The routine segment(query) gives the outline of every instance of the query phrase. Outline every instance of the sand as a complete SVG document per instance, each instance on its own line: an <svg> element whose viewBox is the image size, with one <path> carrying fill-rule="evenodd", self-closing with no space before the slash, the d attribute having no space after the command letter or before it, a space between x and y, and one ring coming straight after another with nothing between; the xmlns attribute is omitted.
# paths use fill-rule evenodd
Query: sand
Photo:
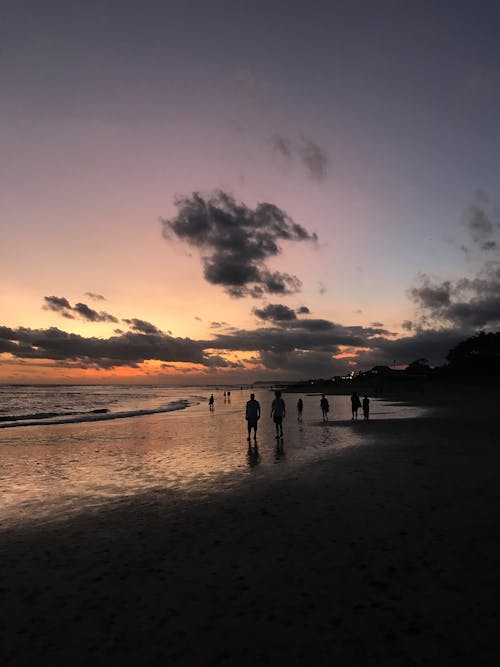
<svg viewBox="0 0 500 667"><path fill-rule="evenodd" d="M493 411L455 402L454 409L416 420L372 420L359 446L345 449L340 455L309 463L283 477L249 476L245 484L227 494L182 496L170 490L150 492L55 523L8 527L1 533L1 665L74 665L289 665L454 665L497 666L499 661L500 525L500 479L498 431ZM325 428L348 429L353 425L345 421Z"/></svg>

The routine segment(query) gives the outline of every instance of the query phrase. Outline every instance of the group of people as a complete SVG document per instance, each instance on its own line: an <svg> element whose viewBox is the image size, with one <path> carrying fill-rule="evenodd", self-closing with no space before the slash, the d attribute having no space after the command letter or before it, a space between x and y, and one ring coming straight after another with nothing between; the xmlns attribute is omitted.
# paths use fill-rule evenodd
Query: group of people
<svg viewBox="0 0 500 667"><path fill-rule="evenodd" d="M366 394L361 402L361 400L356 390L351 396L352 420L358 420L358 410L362 407L365 420L369 420L370 400ZM328 421L328 415L330 408L329 402L324 393L322 395L320 402L320 409L321 407L323 421ZM302 418L303 404L302 399L299 399L297 405L298 418L301 422Z"/></svg>
<svg viewBox="0 0 500 667"><path fill-rule="evenodd" d="M271 408L271 416L275 424L276 430L276 438L278 439L283 438L283 420L286 415L286 405L281 395L281 391L276 390L274 399ZM259 402L255 399L255 395L252 393L249 400L246 405L246 413L245 417L247 422L248 434L248 439L250 441L252 429L254 433L254 440L256 440L258 419L260 419L261 411Z"/></svg>
<svg viewBox="0 0 500 667"><path fill-rule="evenodd" d="M271 413L276 429L276 439L283 439L283 420L286 415L286 407L280 390L276 390L274 399L271 406ZM254 439L256 441L258 421L261 415L261 410L259 402L255 398L255 394L251 393L250 399L246 404L246 410L245 417L247 422L248 434L248 440L250 440L252 429ZM366 394L362 401L356 391L351 396L352 420L358 420L358 410L362 407L365 420L369 420L370 400ZM323 421L328 421L328 415L330 408L329 402L324 393L321 395L320 405ZM300 397L297 402L297 416L299 421L302 421L303 407L303 401Z"/></svg>

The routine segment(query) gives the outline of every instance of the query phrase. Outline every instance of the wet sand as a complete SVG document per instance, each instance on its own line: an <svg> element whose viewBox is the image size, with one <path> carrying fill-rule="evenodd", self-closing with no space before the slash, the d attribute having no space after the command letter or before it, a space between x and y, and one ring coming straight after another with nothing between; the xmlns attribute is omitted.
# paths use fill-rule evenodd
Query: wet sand
<svg viewBox="0 0 500 667"><path fill-rule="evenodd" d="M329 458L309 462L281 477L249 476L244 484L222 495L183 495L169 489L152 491L57 522L10 526L1 531L1 665L32 665L344 665L498 665L499 646L500 478L498 430L492 411L469 407L418 419L372 420L358 445ZM340 430L354 428L348 420L322 427ZM309 428L306 436L314 438L320 429Z"/></svg>

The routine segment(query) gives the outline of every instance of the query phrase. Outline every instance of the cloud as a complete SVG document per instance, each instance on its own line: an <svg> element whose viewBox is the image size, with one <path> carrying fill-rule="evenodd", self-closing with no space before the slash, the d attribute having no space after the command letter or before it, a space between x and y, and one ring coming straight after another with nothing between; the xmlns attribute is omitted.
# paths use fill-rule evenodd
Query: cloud
<svg viewBox="0 0 500 667"><path fill-rule="evenodd" d="M468 233L476 249L482 252L495 252L499 250L500 232L500 224L493 219L493 214L487 211L487 206L489 202L489 196L481 190L477 190L474 201L466 210L464 217L464 223ZM464 245L463 248L466 252L470 249Z"/></svg>
<svg viewBox="0 0 500 667"><path fill-rule="evenodd" d="M274 150L284 159L290 162L295 161L299 161L313 180L320 181L324 180L329 166L329 160L325 151L315 142L303 135L299 136L298 140L293 140L281 133L276 133L271 138L271 144Z"/></svg>
<svg viewBox="0 0 500 667"><path fill-rule="evenodd" d="M280 134L276 134L271 138L271 142L274 149L277 152L285 159L290 160L293 158L294 148L291 141L286 137Z"/></svg>
<svg viewBox="0 0 500 667"><path fill-rule="evenodd" d="M47 310L51 310L60 314L64 317L68 319L74 319L74 317L70 312L72 309L70 304L67 299L63 297L49 296L44 296L45 303L42 307Z"/></svg>
<svg viewBox="0 0 500 667"><path fill-rule="evenodd" d="M73 308L65 297L45 296L44 299L45 303L44 308L58 313L64 317L70 319L75 319L75 314L82 319L89 322L107 322L118 323L119 320L114 316L102 311L98 312L92 309L88 305L79 302Z"/></svg>
<svg viewBox="0 0 500 667"><path fill-rule="evenodd" d="M132 330L140 332L147 334L158 334L162 332L154 325L146 321L140 319L134 318L128 319L122 319L123 322L129 325Z"/></svg>
<svg viewBox="0 0 500 667"><path fill-rule="evenodd" d="M84 303L78 303L73 307L72 311L78 313L82 319L93 322L107 322L118 323L119 320L114 316L102 311L98 313L98 312L90 308Z"/></svg>
<svg viewBox="0 0 500 667"><path fill-rule="evenodd" d="M425 274L420 274L419 279L419 285L410 289L408 292L410 299L414 301L421 308L434 311L439 311L449 306L451 299L452 286L450 281L446 281L439 283L433 283L431 278Z"/></svg>
<svg viewBox="0 0 500 667"><path fill-rule="evenodd" d="M316 180L323 180L326 175L328 164L328 159L322 148L314 142L302 136L298 149L302 161L308 171L310 176Z"/></svg>
<svg viewBox="0 0 500 667"><path fill-rule="evenodd" d="M95 301L104 301L105 299L105 297L103 295L91 292L85 292L85 294L84 295Z"/></svg>
<svg viewBox="0 0 500 667"><path fill-rule="evenodd" d="M296 311L297 314L310 314L311 311L310 310L307 306L300 306Z"/></svg>
<svg viewBox="0 0 500 667"><path fill-rule="evenodd" d="M259 369L260 374L279 372L283 378L326 377L345 373L347 363L355 363L358 370L365 370L379 364L408 363L423 356L433 364L443 363L446 353L468 335L466 329L418 329L411 335L395 340L391 333L379 327L345 326L325 319L288 319L268 320L271 325L251 330L217 331L211 340L193 340L189 338L175 338L140 320L131 320L137 327L151 330L121 332L105 339L71 334L54 327L47 329L11 328L0 325L0 354L8 354L18 360L30 361L51 360L58 368L72 368L110 369L121 366L138 367L142 362L155 361L166 363L182 362L196 365L189 372L218 369L244 371L244 363L233 358L235 352L248 351L246 362ZM283 310L266 310L266 316L279 317ZM346 347L350 352L349 359L345 358Z"/></svg>
<svg viewBox="0 0 500 667"><path fill-rule="evenodd" d="M409 290L409 295L418 308L417 324L421 327L429 324L444 326L452 326L461 329L489 328L500 326L500 262L491 261L484 264L473 278L463 278L455 281L431 279L428 275L422 274L419 278L420 284Z"/></svg>
<svg viewBox="0 0 500 667"><path fill-rule="evenodd" d="M254 313L261 319L275 321L287 321L297 319L295 311L284 305L278 304L270 304L261 309L254 309Z"/></svg>
<svg viewBox="0 0 500 667"><path fill-rule="evenodd" d="M470 260L476 250L476 256L480 261L479 267L472 275L452 280L420 274L414 286L408 290L408 295L417 308L414 320L403 322L403 329L421 332L427 329L445 328L459 330L464 338L476 332L478 328L491 329L500 326L500 226L493 213L488 212L489 196L479 189L475 195L473 203L466 209L462 221L468 236L468 244L460 245Z"/></svg>
<svg viewBox="0 0 500 667"><path fill-rule="evenodd" d="M243 204L239 204L228 194L218 191L206 199L196 192L190 197L179 198L176 202L178 215L170 220L161 220L165 239L175 238L199 249L205 278L209 283L222 286L230 296L240 298L246 296L260 297L266 294L290 294L300 291L301 283L296 276L276 271L271 271L266 264L269 259L282 253L281 243L285 241L302 241L317 242L317 237L295 222L283 211L273 204L261 203L253 210Z"/></svg>
<svg viewBox="0 0 500 667"><path fill-rule="evenodd" d="M187 338L176 338L162 333L148 334L133 332L128 332L105 339L83 336L62 331L54 327L47 329L32 329L26 328L10 329L6 327L0 327L0 352L8 352L18 359L46 359L56 361L58 365L65 364L81 367L110 368L121 366L135 366L147 360L156 360L168 362L188 362L207 365L209 360L200 343Z"/></svg>

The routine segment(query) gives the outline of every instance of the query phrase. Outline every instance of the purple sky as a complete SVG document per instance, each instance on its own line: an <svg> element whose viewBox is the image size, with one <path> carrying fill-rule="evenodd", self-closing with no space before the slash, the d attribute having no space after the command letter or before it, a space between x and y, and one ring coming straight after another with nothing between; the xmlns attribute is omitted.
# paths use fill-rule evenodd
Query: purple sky
<svg viewBox="0 0 500 667"><path fill-rule="evenodd" d="M500 328L500 155L500 9L497 2L272 2L72 2L3 1L0 29L0 215L2 235L0 250L0 381L210 381L221 376L240 383L244 378L326 376L383 363L407 363L420 356L440 364L451 345L479 330Z"/></svg>

